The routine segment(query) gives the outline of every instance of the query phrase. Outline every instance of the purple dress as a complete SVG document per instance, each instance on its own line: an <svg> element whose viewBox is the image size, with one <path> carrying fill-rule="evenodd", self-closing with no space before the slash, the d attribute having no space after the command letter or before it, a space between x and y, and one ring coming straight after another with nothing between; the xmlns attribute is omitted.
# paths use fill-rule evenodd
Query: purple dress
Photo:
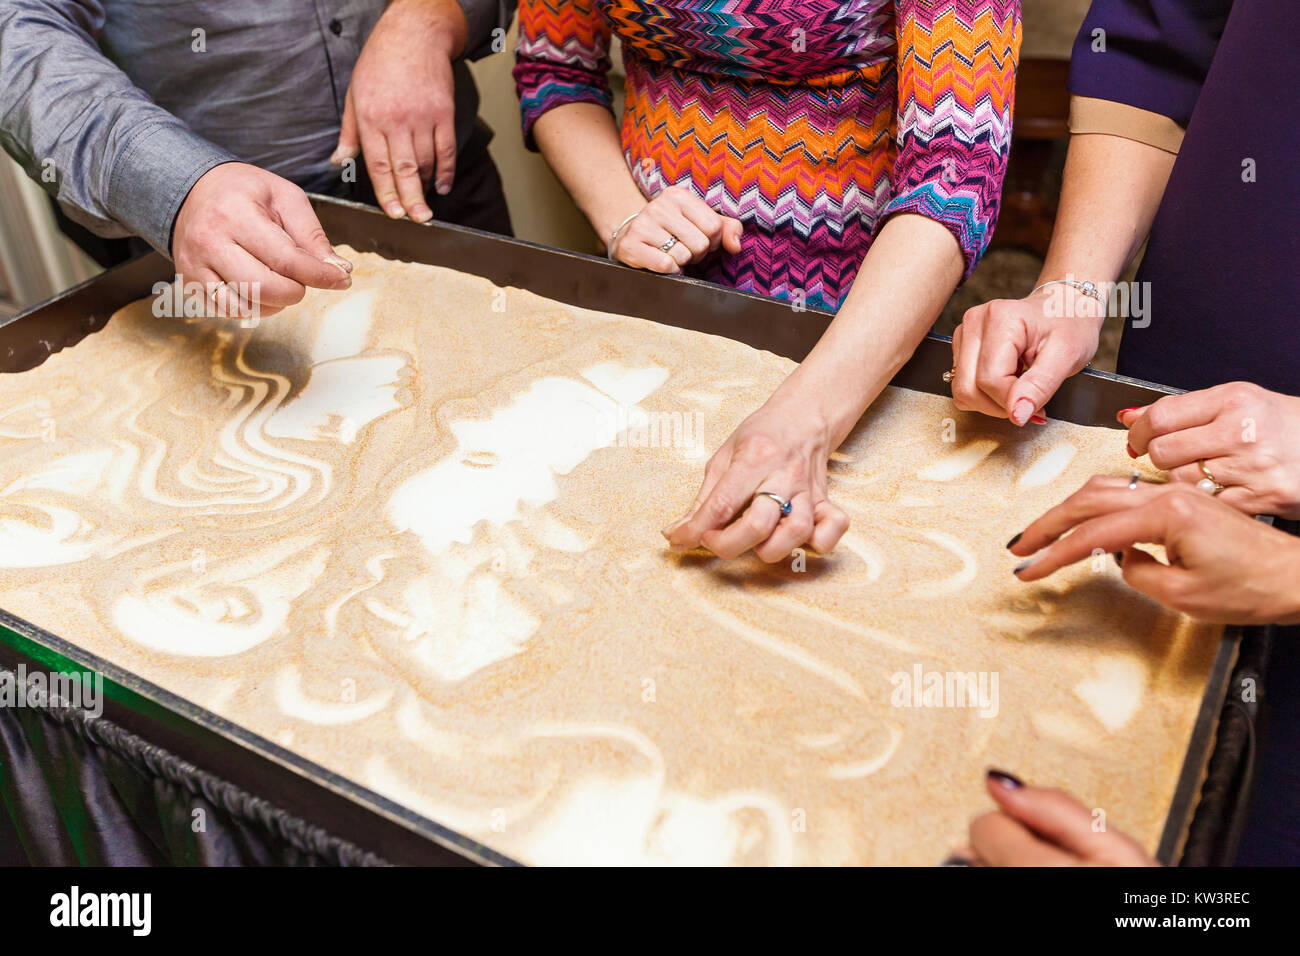
<svg viewBox="0 0 1300 956"><path fill-rule="evenodd" d="M1191 390L1244 379L1278 391L1300 396L1300 305L1295 292L1300 264L1300 136L1296 126L1300 68L1300 5L1294 0L1095 0L1075 46L1070 85L1073 94L1123 103L1169 117L1186 127L1186 134L1156 218L1138 280L1150 283L1150 325L1125 328L1118 362L1121 374ZM1300 864L1300 627L1277 630L1261 696L1264 743L1256 766L1259 781L1237 862L1241 864ZM1104 31L1105 52L1093 52L1098 30Z"/></svg>

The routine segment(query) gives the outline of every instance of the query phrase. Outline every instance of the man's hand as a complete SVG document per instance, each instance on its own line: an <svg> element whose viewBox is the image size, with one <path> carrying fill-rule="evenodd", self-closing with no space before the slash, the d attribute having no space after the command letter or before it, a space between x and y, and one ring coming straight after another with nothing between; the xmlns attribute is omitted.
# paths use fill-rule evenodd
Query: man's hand
<svg viewBox="0 0 1300 956"><path fill-rule="evenodd" d="M176 270L185 283L197 282L212 290L210 297L222 315L244 318L267 316L303 299L306 287L341 290L350 287L352 264L335 253L301 187L256 166L227 162L208 171L194 185L179 212L174 226L172 248Z"/></svg>
<svg viewBox="0 0 1300 956"><path fill-rule="evenodd" d="M393 0L376 25L355 65L346 99L338 145L331 161L338 165L362 153L379 205L394 219L405 215L420 223L433 218L424 196L431 181L439 195L449 194L454 179L457 150L454 122L454 89L452 62L464 53L468 26L457 0Z"/></svg>
<svg viewBox="0 0 1300 956"><path fill-rule="evenodd" d="M1023 300L996 300L968 310L953 336L954 372L951 385L957 408L1007 419L1020 426L1037 417L1065 379L1081 371L1096 353L1103 318L1101 306L1092 299L1062 286L1053 286Z"/></svg>

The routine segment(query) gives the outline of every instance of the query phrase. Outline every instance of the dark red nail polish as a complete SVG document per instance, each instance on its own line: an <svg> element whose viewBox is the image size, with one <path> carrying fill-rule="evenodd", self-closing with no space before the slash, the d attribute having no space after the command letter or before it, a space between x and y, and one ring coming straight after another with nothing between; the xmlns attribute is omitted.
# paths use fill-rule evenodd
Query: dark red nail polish
<svg viewBox="0 0 1300 956"><path fill-rule="evenodd" d="M1136 411L1138 407L1131 407L1122 409L1117 413L1116 417L1117 421L1122 422L1123 416L1127 413L1132 411Z"/></svg>
<svg viewBox="0 0 1300 956"><path fill-rule="evenodd" d="M1018 789L1024 786L1024 782L1012 774L992 768L987 769L987 775L989 779L1008 789Z"/></svg>
<svg viewBox="0 0 1300 956"><path fill-rule="evenodd" d="M1009 550L1013 548L1022 538L1022 533L1018 533L1007 543L1006 548Z"/></svg>
<svg viewBox="0 0 1300 956"><path fill-rule="evenodd" d="M1134 450L1130 444L1126 444L1126 448L1127 452L1130 457L1135 459L1139 457L1138 453Z"/></svg>

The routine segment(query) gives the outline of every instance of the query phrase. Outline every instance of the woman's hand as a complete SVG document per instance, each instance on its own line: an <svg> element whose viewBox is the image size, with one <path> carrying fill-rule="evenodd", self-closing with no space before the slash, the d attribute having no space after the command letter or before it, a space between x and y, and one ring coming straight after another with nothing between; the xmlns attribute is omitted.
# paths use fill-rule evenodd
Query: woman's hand
<svg viewBox="0 0 1300 956"><path fill-rule="evenodd" d="M1034 557L1014 569L1021 581L1037 581L1068 565L1106 551L1117 556L1127 583L1167 607L1209 621L1237 624L1300 623L1300 541L1250 517L1189 484L1140 484L1130 489L1130 480L1099 476L1026 528L1009 546L1013 554ZM1168 565L1133 546L1140 543L1164 545Z"/></svg>
<svg viewBox="0 0 1300 956"><path fill-rule="evenodd" d="M1155 466L1169 472L1173 481L1194 484L1205 477L1197 462L1204 458L1206 469L1225 488L1219 499L1247 513L1276 515L1293 519L1300 518L1300 398L1274 393L1247 382L1236 382L1208 389L1164 398L1145 408L1127 409L1119 413L1119 421L1130 429L1129 444L1133 458L1146 454Z"/></svg>
<svg viewBox="0 0 1300 956"><path fill-rule="evenodd" d="M740 252L743 227L739 220L719 214L695 194L683 188L674 186L667 188L647 204L620 232L612 250L615 258L627 265L660 273L680 274L687 265L698 262L721 247L733 254Z"/></svg>
<svg viewBox="0 0 1300 956"><path fill-rule="evenodd" d="M1040 412L1066 379L1082 370L1094 357L1104 316L1099 303L1067 286L1051 286L1023 300L993 300L967 311L953 336L954 370L951 385L956 407L1010 420L1017 425L1042 421Z"/></svg>
<svg viewBox="0 0 1300 956"><path fill-rule="evenodd" d="M827 499L827 463L832 447L826 428L809 419L803 403L786 399L779 392L738 427L707 464L702 487L689 513L662 532L676 550L702 546L723 558L735 558L751 549L768 564L780 561L805 543L822 554L830 551L848 528L848 516ZM780 503L758 492L771 492L791 502L790 515L782 516Z"/></svg>
<svg viewBox="0 0 1300 956"><path fill-rule="evenodd" d="M1122 833L1106 829L1105 817L1086 807L1072 796L1060 790L1028 786L1012 775L991 769L986 776L986 788L1000 809L975 818L969 827L969 848L955 854L955 859L973 865L996 866L1155 866L1159 865L1134 840Z"/></svg>

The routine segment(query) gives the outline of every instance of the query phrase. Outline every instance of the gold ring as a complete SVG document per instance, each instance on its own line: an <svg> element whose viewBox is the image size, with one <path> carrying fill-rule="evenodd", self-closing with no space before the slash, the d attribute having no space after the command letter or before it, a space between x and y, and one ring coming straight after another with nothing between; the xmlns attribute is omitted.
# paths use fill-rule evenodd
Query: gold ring
<svg viewBox="0 0 1300 956"><path fill-rule="evenodd" d="M1213 496L1220 494L1225 488L1212 474L1207 468L1205 459L1201 457L1198 461L1199 469L1204 477L1196 483L1197 488Z"/></svg>
<svg viewBox="0 0 1300 956"><path fill-rule="evenodd" d="M957 372L955 365L953 368L948 371L943 373L942 380L946 383L951 383Z"/></svg>

